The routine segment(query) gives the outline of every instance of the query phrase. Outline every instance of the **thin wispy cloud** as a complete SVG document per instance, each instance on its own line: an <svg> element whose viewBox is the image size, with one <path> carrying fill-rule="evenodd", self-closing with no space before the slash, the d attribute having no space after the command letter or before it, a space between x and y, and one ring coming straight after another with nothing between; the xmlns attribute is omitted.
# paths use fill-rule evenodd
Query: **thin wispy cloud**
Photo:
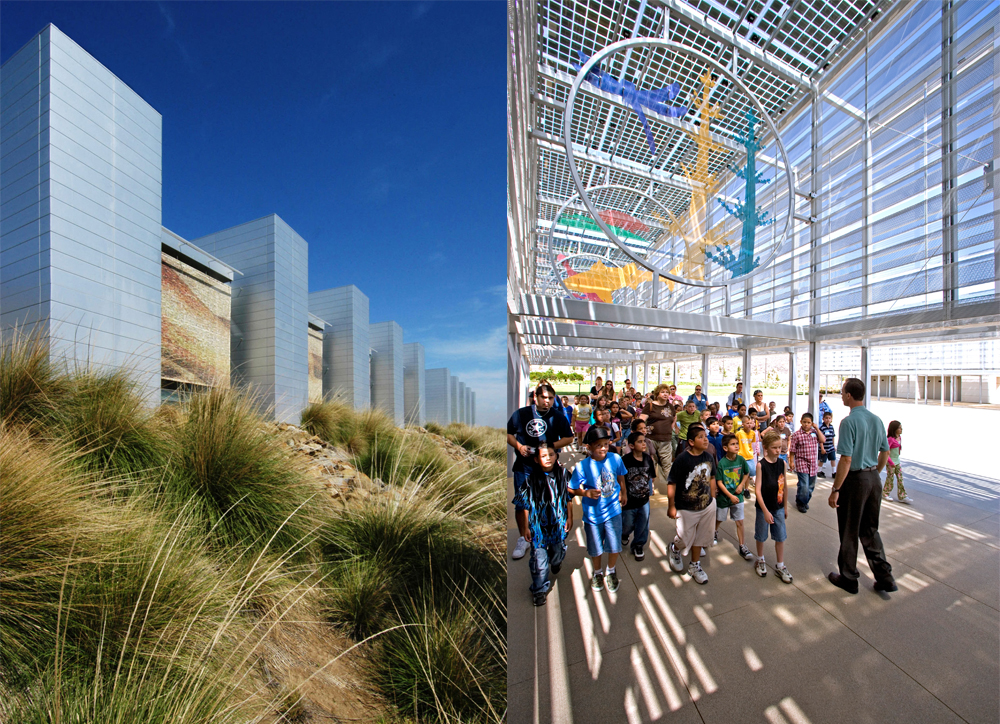
<svg viewBox="0 0 1000 724"><path fill-rule="evenodd" d="M182 60L187 67L192 73L196 73L198 69L197 64L187 47L177 36L176 31L177 26L172 13L165 3L159 1L157 5L161 15L165 20L167 24L163 34L164 38L172 42L177 49Z"/></svg>
<svg viewBox="0 0 1000 724"><path fill-rule="evenodd" d="M494 365L505 359L506 337L506 330L502 325L476 334L457 336L450 338L439 338L429 337L424 339L423 343L428 355L456 360L485 362Z"/></svg>

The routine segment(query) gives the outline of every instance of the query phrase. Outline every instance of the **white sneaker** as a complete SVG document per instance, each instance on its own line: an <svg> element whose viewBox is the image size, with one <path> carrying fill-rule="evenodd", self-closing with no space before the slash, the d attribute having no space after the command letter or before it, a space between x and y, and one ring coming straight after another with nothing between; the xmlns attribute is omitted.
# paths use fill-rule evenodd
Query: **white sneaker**
<svg viewBox="0 0 1000 724"><path fill-rule="evenodd" d="M762 560L758 559L755 568L755 572L761 577L765 577L767 574L767 568L766 563Z"/></svg>
<svg viewBox="0 0 1000 724"><path fill-rule="evenodd" d="M687 573L688 572L697 583L704 584L708 582L708 577L701 567L700 563L690 562Z"/></svg>
<svg viewBox="0 0 1000 724"><path fill-rule="evenodd" d="M789 584L793 582L793 577L785 566L781 565L775 567L775 572L781 579L784 583Z"/></svg>
<svg viewBox="0 0 1000 724"><path fill-rule="evenodd" d="M909 495L904 497L899 497L897 502L908 505L912 504L912 499Z"/></svg>
<svg viewBox="0 0 1000 724"><path fill-rule="evenodd" d="M718 544L718 533L716 532L715 531L712 545L714 546Z"/></svg>
<svg viewBox="0 0 1000 724"><path fill-rule="evenodd" d="M512 558L516 560L524 557L529 547L528 541L523 537L519 537L518 541L512 554Z"/></svg>
<svg viewBox="0 0 1000 724"><path fill-rule="evenodd" d="M683 559L679 550L678 551L672 542L668 549L668 564L672 570L679 573L683 571Z"/></svg>

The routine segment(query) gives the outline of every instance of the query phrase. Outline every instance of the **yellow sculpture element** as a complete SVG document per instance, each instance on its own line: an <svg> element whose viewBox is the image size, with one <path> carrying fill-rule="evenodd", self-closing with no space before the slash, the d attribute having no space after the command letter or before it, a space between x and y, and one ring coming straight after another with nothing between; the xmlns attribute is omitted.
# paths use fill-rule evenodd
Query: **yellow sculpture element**
<svg viewBox="0 0 1000 724"><path fill-rule="evenodd" d="M565 278L564 283L567 288L583 293L594 293L604 302L613 303L613 292L618 289L629 287L635 289L643 282L648 282L652 280L652 273L638 267L634 262L622 267L609 267L600 262L595 262L589 270Z"/></svg>
<svg viewBox="0 0 1000 724"><path fill-rule="evenodd" d="M678 236L684 243L683 259L671 270L672 274L689 279L704 280L705 250L709 246L730 244L728 235L717 233L710 228L708 211L717 180L715 175L709 172L710 153L725 148L711 139L710 121L721 116L720 106L710 104L709 99L716 82L707 70L700 78L703 85L700 101L697 105L701 121L696 132L684 129L692 138L696 146L695 160L693 166L681 164L682 171L692 188L689 208L679 219L668 210L669 221L653 213L668 229L661 238L663 242ZM669 289L673 292L674 282L665 280Z"/></svg>

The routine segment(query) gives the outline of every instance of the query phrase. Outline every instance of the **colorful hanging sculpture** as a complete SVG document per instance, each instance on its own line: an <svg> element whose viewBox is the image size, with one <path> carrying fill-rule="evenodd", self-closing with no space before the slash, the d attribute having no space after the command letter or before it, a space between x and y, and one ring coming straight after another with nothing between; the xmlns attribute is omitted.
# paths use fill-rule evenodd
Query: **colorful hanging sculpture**
<svg viewBox="0 0 1000 724"><path fill-rule="evenodd" d="M621 239L627 238L643 242L649 241L640 234L649 232L649 227L637 219L623 212L612 210L606 210L598 212L601 218L615 233ZM591 217L578 214L565 214L557 220L558 225L569 226L604 233Z"/></svg>
<svg viewBox="0 0 1000 724"><path fill-rule="evenodd" d="M630 81L617 79L598 68L594 68L588 73L586 80L602 91L622 96L624 103L633 109L641 121L651 153L656 156L656 147L651 130L642 108L646 108L652 111L668 117L682 117L688 113L688 107L668 106L666 102L675 100L680 93L680 84L675 82L663 88L644 90L640 90ZM577 51L582 63L571 65L578 72L590 57L581 51Z"/></svg>
<svg viewBox="0 0 1000 724"><path fill-rule="evenodd" d="M700 123L695 131L685 129L694 143L693 164L679 164L681 172L691 187L690 202L685 213L678 217L667 210L668 219L664 219L654 212L654 216L663 222L666 227L665 237L678 238L684 243L681 261L669 272L687 279L704 280L705 248L711 244L728 244L728 238L712 229L709 214L710 196L718 181L710 171L711 154L724 150L722 146L714 141L711 134L711 121L721 116L720 107L709 102L716 82L708 70L701 75L702 90L697 107ZM672 292L674 287L672 281L667 280L667 286Z"/></svg>
<svg viewBox="0 0 1000 724"><path fill-rule="evenodd" d="M767 218L769 212L763 211L756 206L756 185L769 183L771 179L766 179L756 171L755 156L761 145L755 134L755 127L759 122L752 108L746 112L747 124L747 134L736 138L747 150L747 163L741 168L729 167L738 176L746 181L744 202L737 202L735 208L722 199L716 199L728 212L742 223L741 247L738 255L734 254L730 246L716 246L714 252L706 251L705 256L731 272L733 277L743 276L759 266L760 260L759 256L754 259L755 237L756 227L772 224L774 220Z"/></svg>
<svg viewBox="0 0 1000 724"><path fill-rule="evenodd" d="M622 267L606 266L600 262L595 262L587 271L573 274L564 279L563 283L568 289L590 295L596 296L598 300L607 303L613 303L613 291L626 287L636 289L642 282L648 282L652 280L652 273L638 267L634 262Z"/></svg>
<svg viewBox="0 0 1000 724"><path fill-rule="evenodd" d="M575 298L586 301L603 301L597 293L576 291L567 283L570 278L579 275L579 272L573 269L565 256L560 254L556 258L562 265L566 272L566 278L563 283L571 290Z"/></svg>

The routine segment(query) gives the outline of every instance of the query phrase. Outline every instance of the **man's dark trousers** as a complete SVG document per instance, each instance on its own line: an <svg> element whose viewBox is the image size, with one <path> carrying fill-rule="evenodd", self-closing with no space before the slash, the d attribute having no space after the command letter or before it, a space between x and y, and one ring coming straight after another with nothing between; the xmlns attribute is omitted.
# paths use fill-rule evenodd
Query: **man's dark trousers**
<svg viewBox="0 0 1000 724"><path fill-rule="evenodd" d="M882 485L876 469L849 472L839 492L837 513L840 542L838 561L840 575L852 581L858 581L857 559L859 539L863 548L876 581L893 582L891 567L886 558L882 542L878 531L879 515L882 497Z"/></svg>

